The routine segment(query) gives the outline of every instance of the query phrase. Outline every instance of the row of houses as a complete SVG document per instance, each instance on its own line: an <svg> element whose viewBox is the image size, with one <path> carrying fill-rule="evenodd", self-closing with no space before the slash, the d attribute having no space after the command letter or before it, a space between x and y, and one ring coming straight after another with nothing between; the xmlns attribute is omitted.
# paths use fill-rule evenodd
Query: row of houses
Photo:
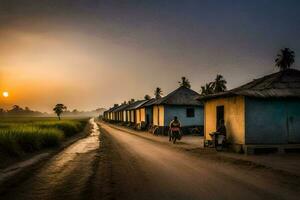
<svg viewBox="0 0 300 200"><path fill-rule="evenodd" d="M151 100L142 100L136 101L130 104L124 104L117 106L113 107L104 113L104 119L112 121L128 123L141 129L153 126L158 127L157 131L162 134L166 133L170 122L176 115L180 120L185 133L190 128L198 127L199 128L203 128L204 121L203 116L203 103L196 99L200 97L198 93L186 87L182 86L164 97L149 99Z"/></svg>
<svg viewBox="0 0 300 200"><path fill-rule="evenodd" d="M163 133L174 116L177 116L181 122L183 127L193 127L195 126L204 127L204 137L207 142L212 139L209 133L216 131L217 124L220 120L224 120L227 132L227 139L235 149L246 151L252 146L266 146L270 147L281 145L288 147L294 144L293 146L300 144L300 71L295 69L287 69L252 81L246 84L231 90L213 95L201 96L194 91L184 87L181 87L162 98L156 99L137 101L129 105L122 105L112 108L105 112L104 118L110 120L127 122L143 125L152 124L159 127Z"/></svg>

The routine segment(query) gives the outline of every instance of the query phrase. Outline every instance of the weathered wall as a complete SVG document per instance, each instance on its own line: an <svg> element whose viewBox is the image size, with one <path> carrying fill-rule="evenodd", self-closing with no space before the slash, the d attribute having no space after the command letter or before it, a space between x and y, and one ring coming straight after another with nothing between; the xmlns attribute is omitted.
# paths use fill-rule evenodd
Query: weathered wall
<svg viewBox="0 0 300 200"><path fill-rule="evenodd" d="M296 143L300 143L300 100L278 99L264 99L252 98L246 97L246 144L279 144Z"/></svg>
<svg viewBox="0 0 300 200"><path fill-rule="evenodd" d="M245 140L244 141L245 135L245 104L244 97L240 96L231 97L208 100L205 104L204 113L204 118L205 140L211 140L209 133L216 131L216 107L224 105L224 117L228 140L235 144L244 144Z"/></svg>
<svg viewBox="0 0 300 200"><path fill-rule="evenodd" d="M168 126L171 121L173 120L174 116L177 116L180 121L182 126L203 126L204 124L204 118L203 107L197 106L199 107L191 106L171 106L167 105L169 106L165 106L164 121L165 126ZM186 114L186 109L188 108L194 108L195 110L195 116L193 117L187 117Z"/></svg>
<svg viewBox="0 0 300 200"><path fill-rule="evenodd" d="M160 105L158 106L154 105L156 106L153 106L153 124L159 126L164 126L164 106Z"/></svg>

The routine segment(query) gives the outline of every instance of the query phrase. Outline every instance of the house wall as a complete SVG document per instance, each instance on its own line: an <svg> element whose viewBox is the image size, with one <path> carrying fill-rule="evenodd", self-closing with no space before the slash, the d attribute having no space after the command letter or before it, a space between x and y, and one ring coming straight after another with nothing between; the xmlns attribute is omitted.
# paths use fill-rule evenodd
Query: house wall
<svg viewBox="0 0 300 200"><path fill-rule="evenodd" d="M146 107L145 110L145 116L147 116L148 114L149 118L149 122L147 123L152 123L153 125L153 108L151 105L150 107Z"/></svg>
<svg viewBox="0 0 300 200"><path fill-rule="evenodd" d="M146 120L145 112L145 108L140 108L140 118L141 122L145 122Z"/></svg>
<svg viewBox="0 0 300 200"><path fill-rule="evenodd" d="M136 121L134 121L138 124L141 123L140 110L141 109L136 109L135 111L135 115Z"/></svg>
<svg viewBox="0 0 300 200"><path fill-rule="evenodd" d="M182 126L203 126L204 124L204 116L203 107L201 106L170 106L168 105L164 107L164 122L165 126L168 126L170 122L174 119L174 116L177 116L180 121ZM186 109L188 108L194 108L195 112L195 116L193 117L187 117L186 114Z"/></svg>
<svg viewBox="0 0 300 200"><path fill-rule="evenodd" d="M143 122L145 122L145 108L140 108L135 111L136 115L136 122L137 124Z"/></svg>
<svg viewBox="0 0 300 200"><path fill-rule="evenodd" d="M121 112L123 113L123 122L126 122L127 120L127 115L126 111Z"/></svg>
<svg viewBox="0 0 300 200"><path fill-rule="evenodd" d="M208 100L205 102L204 113L204 128L205 132L204 135L206 140L210 140L212 139L209 134L216 131L216 107L224 105L224 116L225 124L227 132L227 139L234 144L245 144L245 102L244 97L240 96L235 97L231 97L215 99Z"/></svg>
<svg viewBox="0 0 300 200"><path fill-rule="evenodd" d="M270 99L252 98L246 97L246 144L279 144L296 143L300 143L300 101L295 99Z"/></svg>
<svg viewBox="0 0 300 200"><path fill-rule="evenodd" d="M134 122L133 123L135 122L135 116L134 112L136 112L134 110L130 110L130 122Z"/></svg>
<svg viewBox="0 0 300 200"><path fill-rule="evenodd" d="M164 106L160 105L157 106L156 104L154 107L153 105L153 124L157 126L164 126Z"/></svg>

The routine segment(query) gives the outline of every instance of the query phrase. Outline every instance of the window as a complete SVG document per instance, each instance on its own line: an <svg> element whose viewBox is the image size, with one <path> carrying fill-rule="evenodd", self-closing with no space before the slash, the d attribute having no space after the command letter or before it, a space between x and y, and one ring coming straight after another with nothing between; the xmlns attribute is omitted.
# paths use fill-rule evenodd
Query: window
<svg viewBox="0 0 300 200"><path fill-rule="evenodd" d="M186 116L190 118L194 117L195 115L195 109L193 108L187 108L186 111Z"/></svg>

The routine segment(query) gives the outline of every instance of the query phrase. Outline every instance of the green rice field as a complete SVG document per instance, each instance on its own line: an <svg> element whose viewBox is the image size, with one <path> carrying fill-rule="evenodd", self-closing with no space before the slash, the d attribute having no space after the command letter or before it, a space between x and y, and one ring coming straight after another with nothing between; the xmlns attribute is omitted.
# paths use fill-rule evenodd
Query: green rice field
<svg viewBox="0 0 300 200"><path fill-rule="evenodd" d="M59 121L57 118L27 117L23 117L17 118L14 117L10 118L0 118L0 152L5 154L19 156L28 153L30 153L47 148L59 146L63 140L76 134L82 131L87 123L87 119L63 119Z"/></svg>

